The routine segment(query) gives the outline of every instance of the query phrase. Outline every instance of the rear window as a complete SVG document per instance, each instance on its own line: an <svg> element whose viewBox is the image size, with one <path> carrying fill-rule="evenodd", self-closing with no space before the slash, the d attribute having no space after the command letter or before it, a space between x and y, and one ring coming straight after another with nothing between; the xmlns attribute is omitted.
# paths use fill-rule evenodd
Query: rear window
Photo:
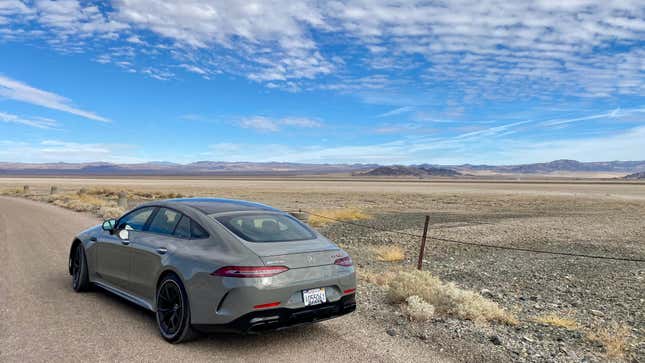
<svg viewBox="0 0 645 363"><path fill-rule="evenodd" d="M315 235L311 230L293 218L284 215L276 214L246 214L238 215L218 216L214 218L221 223L227 228L238 236L245 240L253 242L281 242L314 239Z"/></svg>

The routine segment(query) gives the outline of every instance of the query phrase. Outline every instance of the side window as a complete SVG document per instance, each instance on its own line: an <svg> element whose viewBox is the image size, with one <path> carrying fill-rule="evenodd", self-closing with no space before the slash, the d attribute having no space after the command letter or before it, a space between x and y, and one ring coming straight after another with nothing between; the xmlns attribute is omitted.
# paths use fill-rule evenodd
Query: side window
<svg viewBox="0 0 645 363"><path fill-rule="evenodd" d="M121 218L118 222L117 229L130 229L140 231L142 230L153 211L154 211L155 207L146 207L134 211L128 214Z"/></svg>
<svg viewBox="0 0 645 363"><path fill-rule="evenodd" d="M210 236L209 235L200 225L195 222L191 220L191 238L194 239L202 239L207 238Z"/></svg>
<svg viewBox="0 0 645 363"><path fill-rule="evenodd" d="M177 237L180 238L190 239L191 237L191 231L190 224L191 226L191 221L188 217L184 216L183 216L180 220L175 229L173 234Z"/></svg>
<svg viewBox="0 0 645 363"><path fill-rule="evenodd" d="M150 232L162 234L172 234L178 222L182 215L178 212L165 208L160 208L154 217L147 230Z"/></svg>

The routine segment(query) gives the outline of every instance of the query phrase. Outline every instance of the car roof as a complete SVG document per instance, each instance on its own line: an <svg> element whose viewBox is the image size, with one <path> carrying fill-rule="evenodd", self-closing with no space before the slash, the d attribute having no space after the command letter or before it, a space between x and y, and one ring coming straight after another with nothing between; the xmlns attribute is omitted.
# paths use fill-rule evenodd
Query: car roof
<svg viewBox="0 0 645 363"><path fill-rule="evenodd" d="M178 198L159 201L153 203L162 206L164 205L171 206L185 205L194 208L207 215L229 212L258 211L282 212L280 210L263 204L241 200L218 198Z"/></svg>

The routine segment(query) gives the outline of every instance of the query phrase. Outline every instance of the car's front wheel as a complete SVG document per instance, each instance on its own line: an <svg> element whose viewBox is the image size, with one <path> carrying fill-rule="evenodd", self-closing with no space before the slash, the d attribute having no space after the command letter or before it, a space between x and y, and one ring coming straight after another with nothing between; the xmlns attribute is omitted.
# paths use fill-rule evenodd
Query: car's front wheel
<svg viewBox="0 0 645 363"><path fill-rule="evenodd" d="M167 341L173 343L178 343L190 340L197 335L192 328L190 322L190 310L188 298L182 283L177 276L171 274L164 277L157 290L156 301L156 318L159 330L163 338Z"/></svg>
<svg viewBox="0 0 645 363"><path fill-rule="evenodd" d="M78 243L74 249L71 258L72 288L77 292L80 292L88 290L90 286L89 276L88 272L87 261L82 243Z"/></svg>

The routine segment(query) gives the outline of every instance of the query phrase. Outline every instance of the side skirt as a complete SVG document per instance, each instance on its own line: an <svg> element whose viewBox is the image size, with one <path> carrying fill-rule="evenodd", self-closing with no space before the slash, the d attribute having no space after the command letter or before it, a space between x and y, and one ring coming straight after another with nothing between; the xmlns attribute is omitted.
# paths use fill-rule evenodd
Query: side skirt
<svg viewBox="0 0 645 363"><path fill-rule="evenodd" d="M99 281L93 281L94 284L118 296L138 305L149 310L154 312L152 305L145 300L123 291L106 283Z"/></svg>

